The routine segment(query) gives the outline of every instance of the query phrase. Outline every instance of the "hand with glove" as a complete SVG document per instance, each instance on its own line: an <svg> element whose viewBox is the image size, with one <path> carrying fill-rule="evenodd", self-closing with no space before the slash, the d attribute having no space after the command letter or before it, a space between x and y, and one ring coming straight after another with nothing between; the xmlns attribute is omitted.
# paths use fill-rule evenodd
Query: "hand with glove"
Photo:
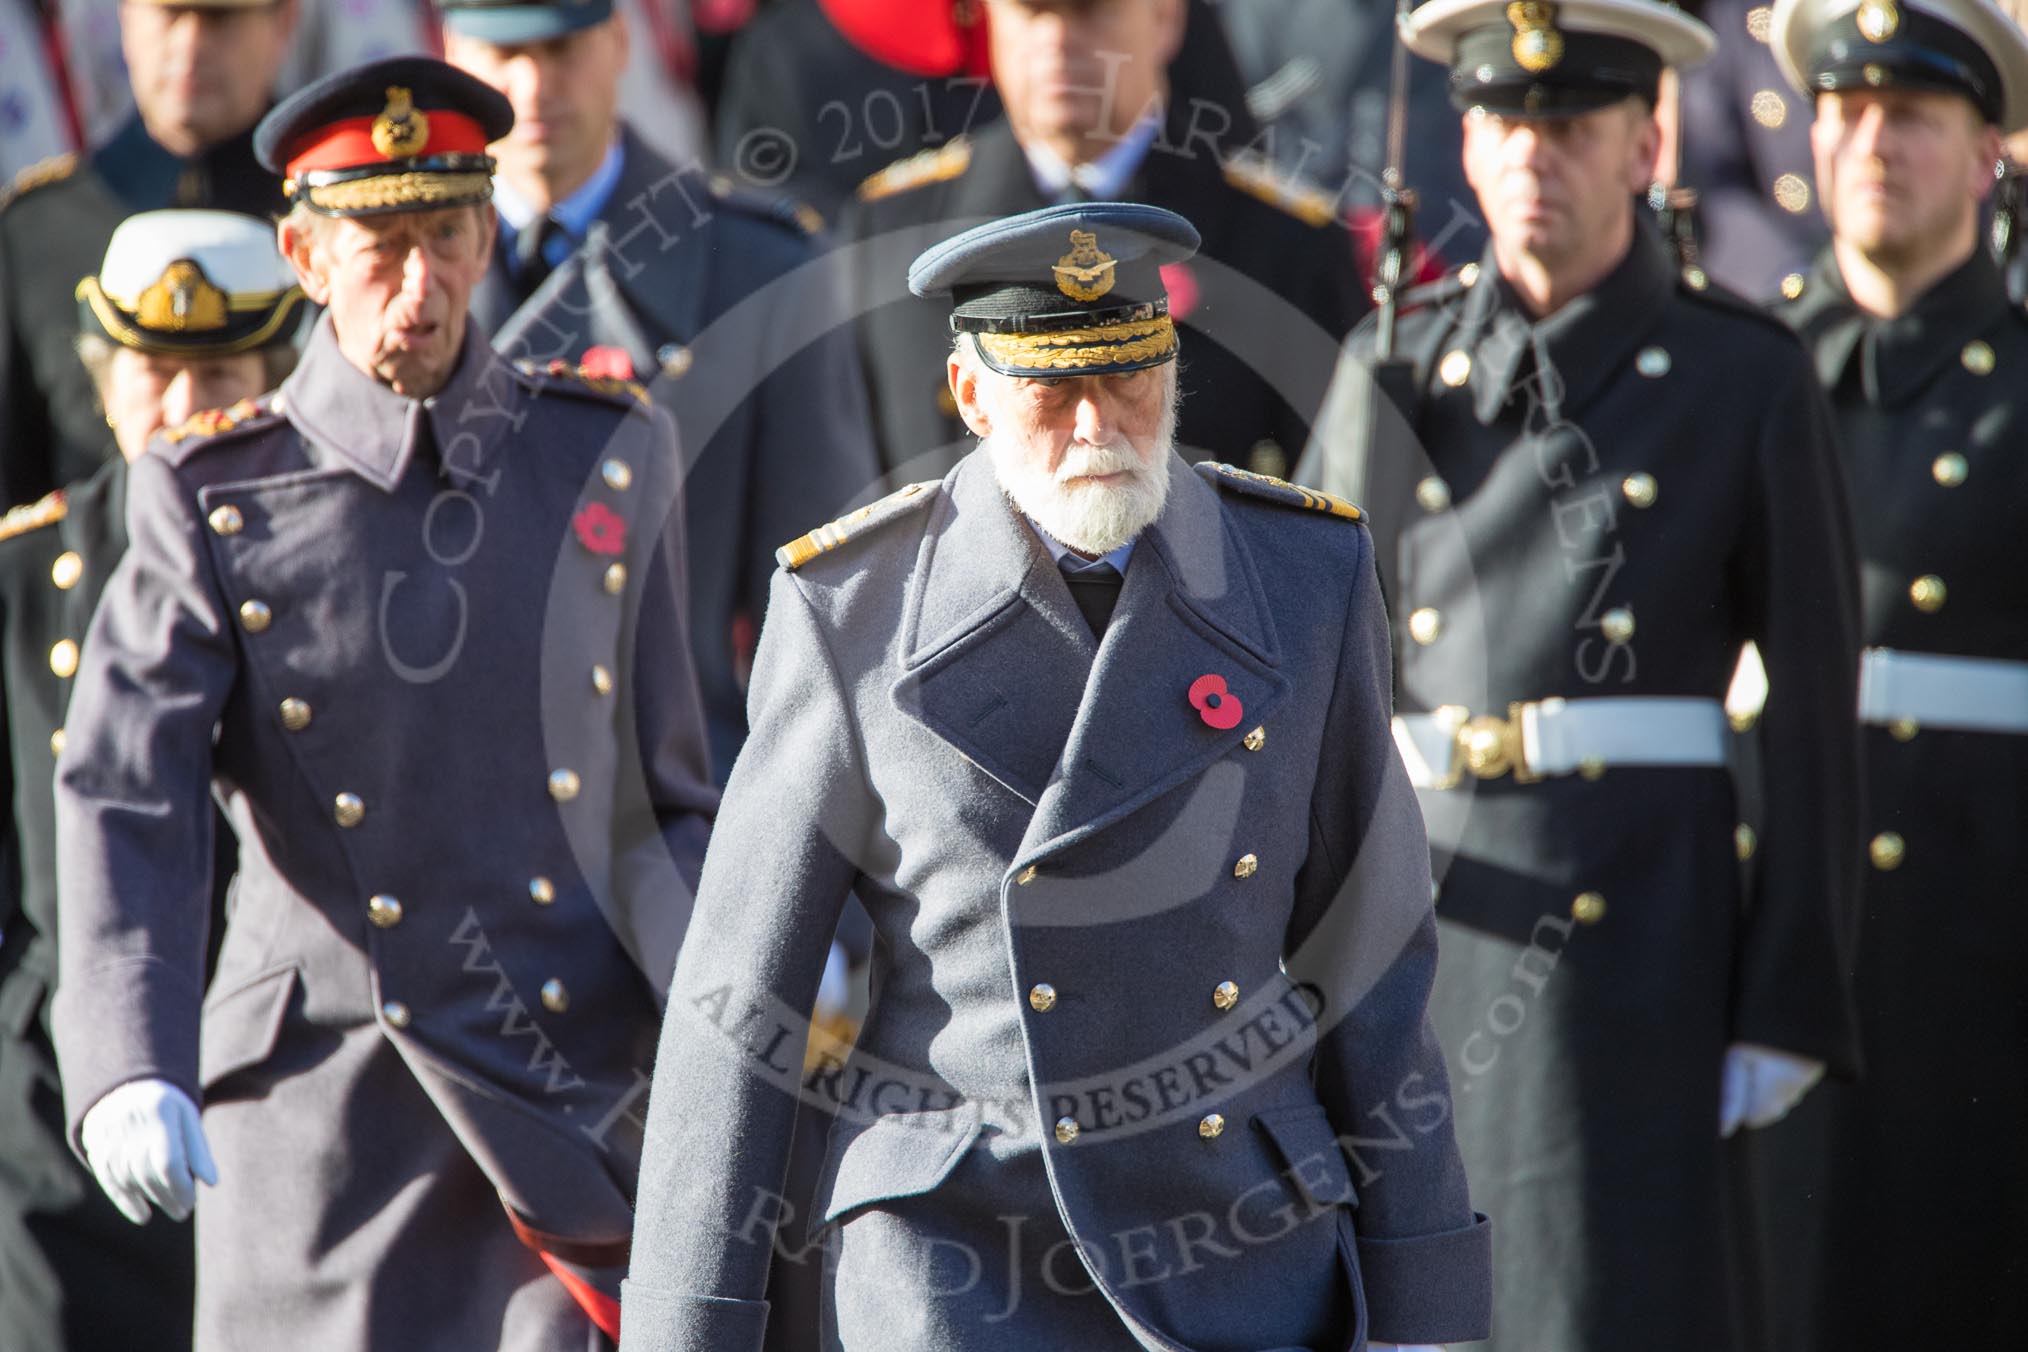
<svg viewBox="0 0 2028 1352"><path fill-rule="evenodd" d="M1740 1043L1731 1045L1725 1053L1721 1077L1720 1138L1731 1137L1742 1125L1758 1130L1782 1119L1826 1073L1825 1063L1760 1045Z"/></svg>
<svg viewBox="0 0 2028 1352"><path fill-rule="evenodd" d="M184 1092L163 1079L149 1078L123 1083L106 1094L86 1112L79 1129L87 1161L102 1189L121 1213L138 1226L150 1218L150 1204L177 1222L188 1218L195 1204L197 1180L215 1187L219 1178L202 1127L198 1109Z"/></svg>

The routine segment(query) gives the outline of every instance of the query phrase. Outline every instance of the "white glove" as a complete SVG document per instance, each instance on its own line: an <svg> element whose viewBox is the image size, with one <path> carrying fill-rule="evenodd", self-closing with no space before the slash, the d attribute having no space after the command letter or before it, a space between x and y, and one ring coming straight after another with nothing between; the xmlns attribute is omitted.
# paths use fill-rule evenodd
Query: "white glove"
<svg viewBox="0 0 2028 1352"><path fill-rule="evenodd" d="M1727 1047L1721 1077L1720 1138L1732 1136L1742 1124L1749 1128L1763 1128L1782 1119L1827 1072L1823 1062L1762 1046L1740 1043Z"/></svg>
<svg viewBox="0 0 2028 1352"><path fill-rule="evenodd" d="M163 1079L147 1078L123 1083L106 1094L86 1112L79 1129L87 1160L100 1186L121 1213L138 1226L149 1221L151 1203L174 1221L186 1220L195 1205L197 1179L216 1187L218 1174L202 1129L199 1111L185 1093Z"/></svg>

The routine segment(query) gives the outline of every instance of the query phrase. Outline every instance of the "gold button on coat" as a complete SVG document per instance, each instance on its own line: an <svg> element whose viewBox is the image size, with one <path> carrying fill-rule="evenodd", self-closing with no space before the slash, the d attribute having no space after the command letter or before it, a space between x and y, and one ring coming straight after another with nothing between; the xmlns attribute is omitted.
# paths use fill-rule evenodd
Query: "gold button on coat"
<svg viewBox="0 0 2028 1352"><path fill-rule="evenodd" d="M1983 340L1972 340L1961 349L1961 361L1966 370L1978 376L1988 375L1995 369L1996 361L1994 349Z"/></svg>
<svg viewBox="0 0 2028 1352"><path fill-rule="evenodd" d="M1624 498L1629 504L1638 509L1646 509L1653 506L1658 498L1658 483L1653 475L1643 472L1638 472L1624 477L1621 487Z"/></svg>
<svg viewBox="0 0 2028 1352"><path fill-rule="evenodd" d="M1740 823L1735 828L1734 841L1736 857L1742 862L1751 859L1757 847L1757 836L1753 827L1746 823Z"/></svg>
<svg viewBox="0 0 2028 1352"><path fill-rule="evenodd" d="M1622 644L1630 640L1635 631L1635 620L1631 609L1620 607L1606 611L1601 618L1601 631L1608 641L1615 644Z"/></svg>
<svg viewBox="0 0 2028 1352"><path fill-rule="evenodd" d="M1415 609L1410 615L1408 625L1411 638L1419 645L1427 646L1435 642L1442 632L1442 613L1431 606Z"/></svg>
<svg viewBox="0 0 2028 1352"><path fill-rule="evenodd" d="M347 828L355 827L362 821L366 809L363 800L356 794L349 792L342 792L334 799L334 816L339 826Z"/></svg>
<svg viewBox="0 0 2028 1352"><path fill-rule="evenodd" d="M397 1001L390 1001L383 1004L381 1011L383 1018L388 1025L396 1029L406 1029L411 1023L411 1014L409 1009L404 1003Z"/></svg>
<svg viewBox="0 0 2028 1352"><path fill-rule="evenodd" d="M1936 613L1944 606L1947 596L1947 589L1943 580L1938 575L1930 574L1916 579L1910 586L1909 593L1912 603L1924 613Z"/></svg>
<svg viewBox="0 0 2028 1352"><path fill-rule="evenodd" d="M236 506L227 504L217 507L208 514L208 523L214 532L222 536L230 536L238 533L244 528L244 517Z"/></svg>
<svg viewBox="0 0 2028 1352"><path fill-rule="evenodd" d="M1787 299L1794 300L1801 296L1806 286L1806 279L1804 274L1800 272L1791 272L1783 277L1780 283L1780 292Z"/></svg>
<svg viewBox="0 0 2028 1352"><path fill-rule="evenodd" d="M1472 360L1469 354L1461 349L1455 349L1445 354L1439 365L1439 377L1445 385L1454 388L1462 387L1469 379L1472 367Z"/></svg>
<svg viewBox="0 0 2028 1352"><path fill-rule="evenodd" d="M1937 457L1932 464L1932 475L1938 484L1945 487L1954 487L1962 485L1968 476L1968 463L1965 456L1956 452L1949 452Z"/></svg>
<svg viewBox="0 0 2028 1352"><path fill-rule="evenodd" d="M48 661L51 671L60 678L67 679L73 676L78 668L79 650L75 641L66 638L59 641L51 648Z"/></svg>
<svg viewBox="0 0 2028 1352"><path fill-rule="evenodd" d="M658 354L664 374L672 378L680 378L688 372L694 363L694 357L689 348L679 345L671 345L664 348Z"/></svg>
<svg viewBox="0 0 2028 1352"><path fill-rule="evenodd" d="M545 1008L552 1013L561 1014L569 1010L570 996L563 982L555 977L544 982L540 990L540 999Z"/></svg>
<svg viewBox="0 0 2028 1352"><path fill-rule="evenodd" d="M64 551L53 562L51 569L51 580L59 590L67 590L75 586L81 577L83 569L82 558L74 551Z"/></svg>
<svg viewBox="0 0 2028 1352"><path fill-rule="evenodd" d="M551 880L544 876L536 876L529 881L528 888L529 896L536 905L546 906L552 904L556 895L554 886Z"/></svg>
<svg viewBox="0 0 2028 1352"><path fill-rule="evenodd" d="M1243 855L1236 861L1233 872L1235 877L1241 879L1250 878L1258 869L1258 859L1254 854L1248 853Z"/></svg>
<svg viewBox="0 0 2028 1352"><path fill-rule="evenodd" d="M1059 1143L1068 1144L1074 1141L1080 1133L1080 1126L1073 1117L1064 1117L1057 1120L1054 1126L1054 1136Z"/></svg>
<svg viewBox="0 0 2028 1352"><path fill-rule="evenodd" d="M1057 1003L1057 995L1053 987L1047 983L1038 983L1031 988L1028 997L1030 1005L1035 1011L1043 1013L1051 1011Z"/></svg>
<svg viewBox="0 0 2028 1352"><path fill-rule="evenodd" d="M1469 262L1460 267L1457 273L1457 280L1460 285L1468 289L1474 285L1478 279L1481 271L1479 262Z"/></svg>
<svg viewBox="0 0 2028 1352"><path fill-rule="evenodd" d="M1792 214L1800 214L1808 209L1811 193L1808 183L1800 176L1794 173L1783 173L1773 183L1772 194L1778 206Z"/></svg>
<svg viewBox="0 0 2028 1352"><path fill-rule="evenodd" d="M1256 752L1264 747L1266 740L1265 727L1257 726L1243 738L1242 744L1247 751Z"/></svg>
<svg viewBox="0 0 2028 1352"><path fill-rule="evenodd" d="M1225 1127L1225 1120L1220 1114L1212 1113L1202 1118L1198 1126L1198 1131L1201 1138L1206 1139L1214 1139L1221 1135Z"/></svg>
<svg viewBox="0 0 2028 1352"><path fill-rule="evenodd" d="M1903 863L1906 853L1906 842L1900 834L1889 831L1877 834L1869 843L1868 852L1871 863L1876 869L1884 872L1896 869Z"/></svg>
<svg viewBox="0 0 2028 1352"><path fill-rule="evenodd" d="M67 740L65 730L60 727L51 733L49 744L52 757L61 757Z"/></svg>
<svg viewBox="0 0 2028 1352"><path fill-rule="evenodd" d="M1418 503L1426 512L1434 513L1442 512L1450 506L1452 499L1447 482L1438 476L1430 475L1418 481L1415 492Z"/></svg>
<svg viewBox="0 0 2028 1352"><path fill-rule="evenodd" d="M1913 740L1920 732L1919 721L1912 718L1895 719L1888 724L1888 731L1895 740L1905 743Z"/></svg>
<svg viewBox="0 0 2028 1352"><path fill-rule="evenodd" d="M292 732L306 729L313 721L313 709L307 702L298 698L291 697L283 700L279 706L279 715L284 728Z"/></svg>
<svg viewBox="0 0 2028 1352"><path fill-rule="evenodd" d="M614 684L612 674L608 668L601 664L596 664L592 667L591 676L592 685L596 694L603 696L611 693Z"/></svg>
<svg viewBox="0 0 2028 1352"><path fill-rule="evenodd" d="M402 904L394 896L381 894L370 897L367 904L368 919L378 928L390 929L402 922L404 912Z"/></svg>
<svg viewBox="0 0 2028 1352"><path fill-rule="evenodd" d="M1228 980L1220 983L1214 988L1212 999L1214 1006L1221 1011L1226 1011L1236 1007L1241 993L1236 983Z"/></svg>
<svg viewBox="0 0 2028 1352"><path fill-rule="evenodd" d="M1672 367L1672 359L1667 350L1658 346L1651 346L1643 349L1637 354L1635 363L1637 371L1642 375L1649 378L1659 378L1668 374Z"/></svg>
<svg viewBox="0 0 2028 1352"><path fill-rule="evenodd" d="M603 588L609 594L616 595L623 591L626 584L626 570L623 564L615 562L606 568L602 581Z"/></svg>
<svg viewBox="0 0 2028 1352"><path fill-rule="evenodd" d="M566 768L560 768L552 772L548 778L547 785L550 796L557 802L569 802L579 795L581 786L578 774Z"/></svg>
<svg viewBox="0 0 2028 1352"><path fill-rule="evenodd" d="M243 627L250 633L259 634L270 626L273 616L272 610L265 602L250 599L242 603L238 611Z"/></svg>
<svg viewBox="0 0 2028 1352"><path fill-rule="evenodd" d="M607 458L601 466L601 475L607 485L615 491L624 491L630 488L632 481L632 471L628 463L616 458Z"/></svg>
<svg viewBox="0 0 2028 1352"><path fill-rule="evenodd" d="M1594 924L1602 919L1607 909L1605 900L1601 894L1595 891L1587 891L1578 895L1573 901L1571 909L1572 916L1580 923L1589 925Z"/></svg>
<svg viewBox="0 0 2028 1352"><path fill-rule="evenodd" d="M1750 100L1750 113L1758 124L1771 130L1780 128L1787 120L1788 110L1786 102L1778 92L1764 89L1755 93Z"/></svg>
<svg viewBox="0 0 2028 1352"><path fill-rule="evenodd" d="M1025 886L1031 883L1037 877L1037 867L1031 864L1020 871L1015 878L1016 885Z"/></svg>

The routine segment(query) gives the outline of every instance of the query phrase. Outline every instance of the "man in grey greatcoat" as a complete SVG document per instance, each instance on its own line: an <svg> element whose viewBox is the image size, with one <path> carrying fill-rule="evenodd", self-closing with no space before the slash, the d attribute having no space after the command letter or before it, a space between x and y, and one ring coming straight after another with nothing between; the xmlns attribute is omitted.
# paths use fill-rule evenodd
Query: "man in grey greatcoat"
<svg viewBox="0 0 2028 1352"><path fill-rule="evenodd" d="M309 298L327 307L297 370L276 393L165 432L129 470L130 543L89 630L57 773L61 972L53 1018L72 1142L129 1216L187 1213L197 1193L198 1347L593 1349L616 1328L655 1021L715 798L684 632L680 480L673 427L626 385L507 365L466 320L466 300L492 245L489 145L512 118L496 92L436 60L402 57L328 77L273 110L255 142L295 198L279 240ZM235 895L210 989L202 989L215 794L240 843Z"/></svg>
<svg viewBox="0 0 2028 1352"><path fill-rule="evenodd" d="M918 483L784 547L754 673L752 734L728 787L658 1053L624 1322L626 1352L735 1352L760 1346L769 1314L763 1285L798 1092L838 1105L809 1228L830 1287L824 1347L894 1351L1367 1348L1369 1337L1425 1346L1486 1335L1490 1231L1472 1213L1453 1138L1444 1062L1423 1016L1436 956L1423 825L1388 732L1389 651L1368 538L1353 505L1221 465L1187 466L1174 452L1177 341L1159 268L1191 256L1198 236L1181 216L1144 205L1097 203L1047 208L966 231L916 260L910 289L953 299L952 395L983 444L939 482ZM863 901L876 929L871 1008L850 1060L802 1079L796 1067L831 928L848 893Z"/></svg>

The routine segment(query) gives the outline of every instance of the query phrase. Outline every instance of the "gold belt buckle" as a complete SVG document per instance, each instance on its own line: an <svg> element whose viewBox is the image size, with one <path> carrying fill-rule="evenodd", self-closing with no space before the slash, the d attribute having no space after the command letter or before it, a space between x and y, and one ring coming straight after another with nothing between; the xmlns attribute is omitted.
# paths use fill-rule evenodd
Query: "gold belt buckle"
<svg viewBox="0 0 2028 1352"><path fill-rule="evenodd" d="M1512 702L1505 718L1490 714L1471 716L1462 706L1442 706L1435 716L1450 727L1451 745L1450 765L1436 788L1451 788L1460 783L1466 773L1483 780L1496 779L1511 773L1517 783L1536 783L1542 778L1529 764L1523 734L1523 713L1529 702Z"/></svg>

